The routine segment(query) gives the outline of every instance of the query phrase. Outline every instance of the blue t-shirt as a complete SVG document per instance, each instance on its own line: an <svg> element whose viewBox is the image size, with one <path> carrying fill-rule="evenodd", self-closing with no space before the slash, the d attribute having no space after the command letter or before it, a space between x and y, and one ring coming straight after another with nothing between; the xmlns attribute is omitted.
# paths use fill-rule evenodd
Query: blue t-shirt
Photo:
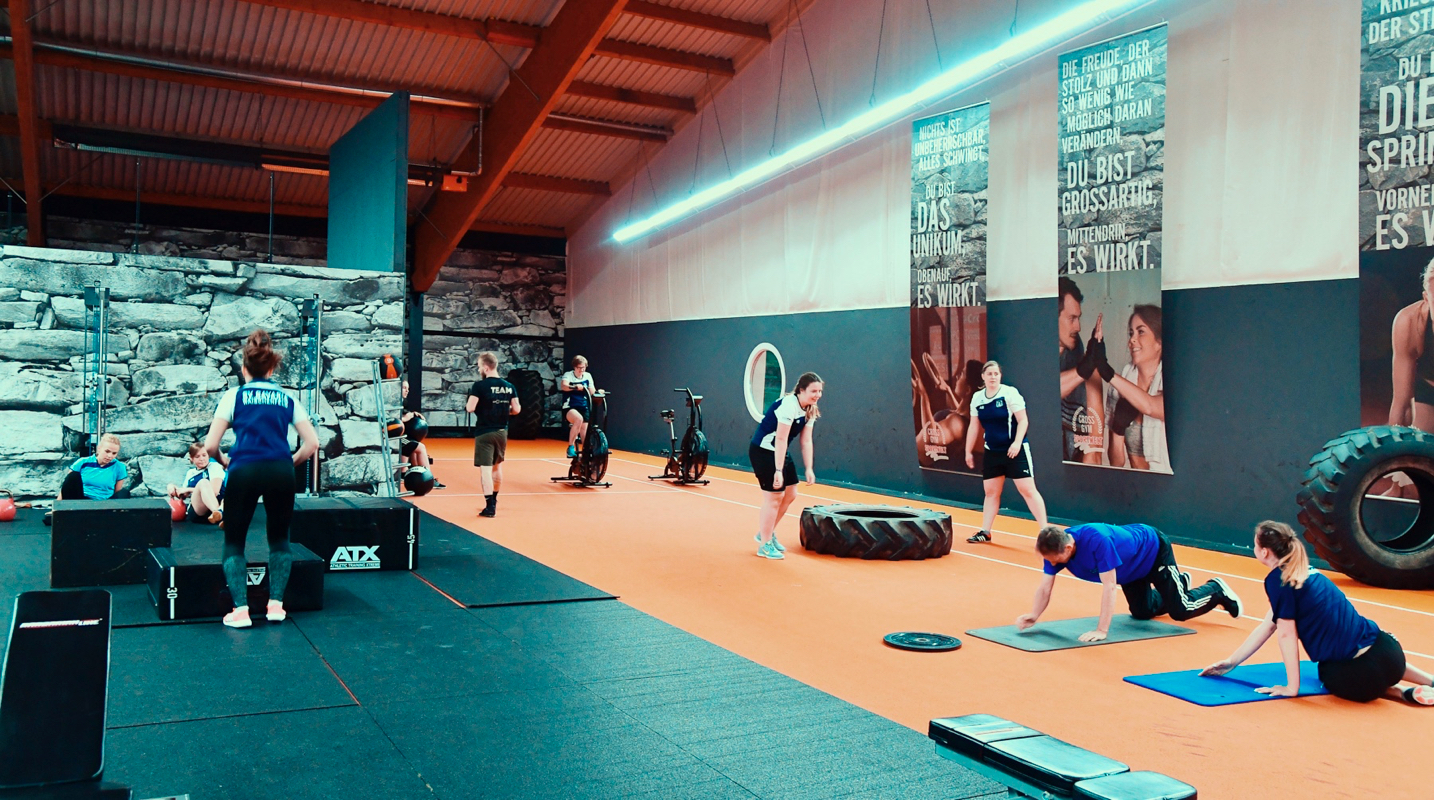
<svg viewBox="0 0 1434 800"><path fill-rule="evenodd" d="M800 436L809 421L805 412L794 394L786 394L769 405L751 440L751 445L765 449L775 451L776 433L779 423L785 423L790 425L787 441L788 445Z"/></svg>
<svg viewBox="0 0 1434 800"><path fill-rule="evenodd" d="M1013 443L1018 427L1016 413L1025 410L1026 405L1022 396L1013 386L1000 385L995 396L988 397L984 388L977 390L972 400L971 409L981 423L984 433L985 446L987 450L999 452L1008 450Z"/></svg>
<svg viewBox="0 0 1434 800"><path fill-rule="evenodd" d="M307 412L290 393L268 380L260 379L229 390L222 396L215 417L228 420L235 433L235 444L229 452L231 470L244 464L265 461L288 461L293 457L288 442L288 431L295 423L309 420Z"/></svg>
<svg viewBox="0 0 1434 800"><path fill-rule="evenodd" d="M84 493L87 498L93 500L108 500L114 495L116 483L129 477L126 465L117 459L104 466L100 466L95 455L79 459L72 464L70 469L80 474Z"/></svg>
<svg viewBox="0 0 1434 800"><path fill-rule="evenodd" d="M1312 570L1300 589L1281 582L1281 570L1275 569L1265 578L1265 588L1274 620L1287 619L1295 622L1299 639L1310 659L1316 662L1352 659L1359 649L1373 644L1380 632L1377 625L1357 612L1342 591L1325 576Z"/></svg>
<svg viewBox="0 0 1434 800"><path fill-rule="evenodd" d="M1088 523L1068 528L1066 532L1074 538L1075 551L1069 562L1059 565L1044 561L1044 573L1054 575L1067 568L1073 576L1087 581L1100 582L1100 573L1115 569L1117 583L1124 584L1143 578L1152 570L1161 545L1158 531L1145 524L1118 525L1099 523Z"/></svg>

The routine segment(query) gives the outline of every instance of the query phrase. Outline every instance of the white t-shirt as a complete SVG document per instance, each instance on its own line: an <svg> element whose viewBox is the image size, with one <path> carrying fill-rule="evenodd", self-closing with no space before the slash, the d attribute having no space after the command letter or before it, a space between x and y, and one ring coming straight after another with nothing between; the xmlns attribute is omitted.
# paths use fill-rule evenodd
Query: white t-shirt
<svg viewBox="0 0 1434 800"><path fill-rule="evenodd" d="M1169 461L1165 424L1163 420L1147 415L1142 415L1141 427L1143 453L1151 472L1172 473ZM1157 396L1163 394L1163 363L1158 366L1148 391L1151 396ZM1138 370L1134 364L1127 364L1121 371L1121 376L1138 385ZM1119 399L1119 394L1112 389L1108 393L1106 408L1113 410Z"/></svg>
<svg viewBox="0 0 1434 800"><path fill-rule="evenodd" d="M972 414L976 416L983 428L986 449L996 451L1006 451L1012 444L1019 425L1015 415L1026 408L1025 400L1016 388L1002 383L994 396L988 396L984 387L976 391L971 402Z"/></svg>
<svg viewBox="0 0 1434 800"><path fill-rule="evenodd" d="M806 412L801 406L795 394L786 394L772 407L759 424L757 435L757 445L765 449L775 451L775 442L778 425L784 423L790 426L789 443L801 434L807 421Z"/></svg>
<svg viewBox="0 0 1434 800"><path fill-rule="evenodd" d="M567 406L570 401L576 400L579 405L585 405L587 401L587 395L595 389L592 373L586 369L581 379L571 370L562 375L559 385L561 391L563 382L575 389L563 391L566 399L564 405ZM587 392L577 387L586 386Z"/></svg>

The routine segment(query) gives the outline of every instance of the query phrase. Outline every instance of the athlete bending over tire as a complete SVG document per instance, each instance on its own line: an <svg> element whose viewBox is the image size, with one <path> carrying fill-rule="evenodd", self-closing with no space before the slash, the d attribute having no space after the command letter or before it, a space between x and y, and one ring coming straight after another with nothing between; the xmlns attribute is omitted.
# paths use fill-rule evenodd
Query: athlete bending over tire
<svg viewBox="0 0 1434 800"><path fill-rule="evenodd" d="M221 399L204 444L209 454L228 467L223 569L235 608L222 620L228 627L245 628L252 625L247 600L247 561L244 554L247 532L261 495L264 501L267 519L269 598L266 611L269 622L280 622L287 616L282 604L292 562L289 534L295 491L295 469L318 449L317 435L307 413L292 394L270 381L280 361L265 330L257 330L245 341L241 370L245 384L228 390ZM236 438L227 459L219 450L221 438L232 425ZM296 428L301 443L296 453L289 454L288 429Z"/></svg>
<svg viewBox="0 0 1434 800"><path fill-rule="evenodd" d="M1117 525L1090 522L1063 530L1052 525L1040 529L1035 548L1045 560L1043 580L1035 595L1032 612L1016 618L1016 627L1022 631L1034 625L1048 606L1058 572L1066 570L1079 579L1102 584L1103 588L1098 628L1080 635L1081 642L1094 642L1106 639L1114 612L1116 588L1125 593L1131 617L1142 621L1166 614L1178 621L1192 619L1220 607L1237 619L1241 613L1241 599L1218 577L1192 589L1190 576L1179 569L1169 540L1157 530L1144 524Z"/></svg>
<svg viewBox="0 0 1434 800"><path fill-rule="evenodd" d="M1205 668L1200 674L1220 676L1247 660L1276 632L1287 675L1286 685L1258 688L1259 693L1285 697L1297 696L1300 688L1299 645L1317 663L1319 678L1332 695L1356 702L1368 702L1380 697L1401 698L1418 705L1434 706L1434 675L1408 665L1398 640L1358 613L1342 591L1323 575L1311 569L1305 548L1288 524L1265 520L1256 527L1253 552L1260 563L1272 569L1263 582L1271 609L1245 642L1227 658ZM1399 690L1401 680L1415 685Z"/></svg>
<svg viewBox="0 0 1434 800"><path fill-rule="evenodd" d="M764 495L759 515L759 529L755 538L759 544L757 556L777 560L784 558L785 547L776 539L775 528L796 498L798 477L790 452L790 444L799 438L807 485L815 484L813 437L814 422L820 417L818 403L824 391L824 383L816 373L808 372L800 376L792 393L784 395L770 405L758 426L749 446L749 459Z"/></svg>
<svg viewBox="0 0 1434 800"><path fill-rule="evenodd" d="M971 404L972 413L976 416L984 433L985 447L983 458L983 528L966 540L970 543L991 542L991 533L1006 479L1011 477L1039 526L1047 525L1045 503L1034 483L1029 447L1025 440L1028 427L1025 402L1019 390L1001 383L1002 372L999 363L991 359L983 365L981 375L985 387L975 392ZM968 468L974 468L974 451L978 426L973 425L968 428L966 440L966 461Z"/></svg>

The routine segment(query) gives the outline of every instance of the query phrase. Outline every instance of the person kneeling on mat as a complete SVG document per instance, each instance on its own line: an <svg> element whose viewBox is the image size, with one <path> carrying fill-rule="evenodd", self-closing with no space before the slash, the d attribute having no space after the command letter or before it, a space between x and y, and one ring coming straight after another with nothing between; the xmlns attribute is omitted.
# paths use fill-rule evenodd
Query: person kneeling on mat
<svg viewBox="0 0 1434 800"><path fill-rule="evenodd" d="M1044 579L1036 591L1032 612L1018 617L1015 624L1021 631L1033 626L1048 606L1057 574L1066 569L1077 578L1103 585L1098 628L1080 635L1082 643L1106 640L1113 617L1117 587L1124 591L1132 618L1143 621L1166 614L1178 622L1194 618L1221 606L1234 618L1240 617L1241 600L1219 577L1192 589L1190 576L1179 569L1169 540L1159 531L1145 524L1118 525L1089 522L1062 530L1051 525L1040 529L1035 548L1044 559Z"/></svg>
<svg viewBox="0 0 1434 800"><path fill-rule="evenodd" d="M211 460L203 443L193 443L188 450L188 456L192 467L185 473L184 488L170 483L167 488L167 496L172 497L186 500L188 522L218 524L223 520L221 509L227 475L224 469L216 460Z"/></svg>
<svg viewBox="0 0 1434 800"><path fill-rule="evenodd" d="M128 470L125 464L117 459L120 449L120 438L114 434L105 434L100 438L95 455L76 460L70 467L64 479L57 500L95 500L126 499L131 495L124 484L128 477ZM49 512L42 518L46 525L51 525L53 512Z"/></svg>
<svg viewBox="0 0 1434 800"><path fill-rule="evenodd" d="M1200 675L1221 676L1251 657L1276 631L1287 676L1287 685L1258 688L1257 692L1282 697L1298 696L1300 687L1299 644L1318 666L1319 679L1334 696L1357 702L1368 702L1380 697L1401 698L1418 705L1434 706L1434 676L1407 664L1405 654L1397 640L1370 620L1359 615L1342 591L1324 575L1311 569L1305 548L1289 525L1267 520L1256 526L1253 552L1259 562L1272 570L1263 581L1271 610L1249 636L1229 657L1205 668ZM1416 685L1401 690L1397 686L1402 680Z"/></svg>
<svg viewBox="0 0 1434 800"><path fill-rule="evenodd" d="M479 355L480 380L473 385L466 402L466 411L476 416L474 464L479 467L483 493L486 501L485 508L479 512L479 516L492 517L496 515L497 495L502 483L501 466L505 458L509 417L521 413L521 405L514 387L507 381L497 377L498 358L493 352L484 352Z"/></svg>

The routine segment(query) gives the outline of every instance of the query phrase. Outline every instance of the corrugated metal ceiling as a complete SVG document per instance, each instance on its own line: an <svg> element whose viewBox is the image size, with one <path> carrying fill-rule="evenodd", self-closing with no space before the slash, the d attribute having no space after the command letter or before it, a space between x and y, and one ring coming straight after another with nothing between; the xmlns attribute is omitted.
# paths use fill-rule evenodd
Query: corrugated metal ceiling
<svg viewBox="0 0 1434 800"><path fill-rule="evenodd" d="M406 90L423 95L492 101L507 89L509 64L520 65L530 51L524 48L277 8L243 0L67 0L49 5L33 0L42 7L32 20L36 42L138 56L162 61L383 91ZM366 113L358 107L41 65L36 76L37 112L42 119L71 125L322 153ZM517 161L516 172L610 183L633 170L643 146L650 152L661 145L599 135L543 129ZM141 160L142 186L148 191L261 202L268 201L268 172L154 158ZM627 14L607 34L609 38L744 62L767 45L759 40ZM580 68L580 81L700 100L723 83L700 72L597 56ZM484 211L480 221L566 228L602 200L589 195L504 187ZM491 19L541 26L551 22L564 0L364 0L373 3L478 20ZM50 186L66 179L81 185L133 190L135 159L43 147L43 182ZM474 123L414 112L410 132L410 161L449 164L469 139ZM694 118L685 112L568 95L558 100L557 113L659 128L678 128ZM658 0L664 5L783 28L793 0ZM326 200L326 178L282 173L276 182L280 203L322 206ZM12 63L0 60L0 113L16 113ZM0 137L0 167L8 180L20 178L17 140ZM411 206L433 194L420 186L411 192Z"/></svg>

